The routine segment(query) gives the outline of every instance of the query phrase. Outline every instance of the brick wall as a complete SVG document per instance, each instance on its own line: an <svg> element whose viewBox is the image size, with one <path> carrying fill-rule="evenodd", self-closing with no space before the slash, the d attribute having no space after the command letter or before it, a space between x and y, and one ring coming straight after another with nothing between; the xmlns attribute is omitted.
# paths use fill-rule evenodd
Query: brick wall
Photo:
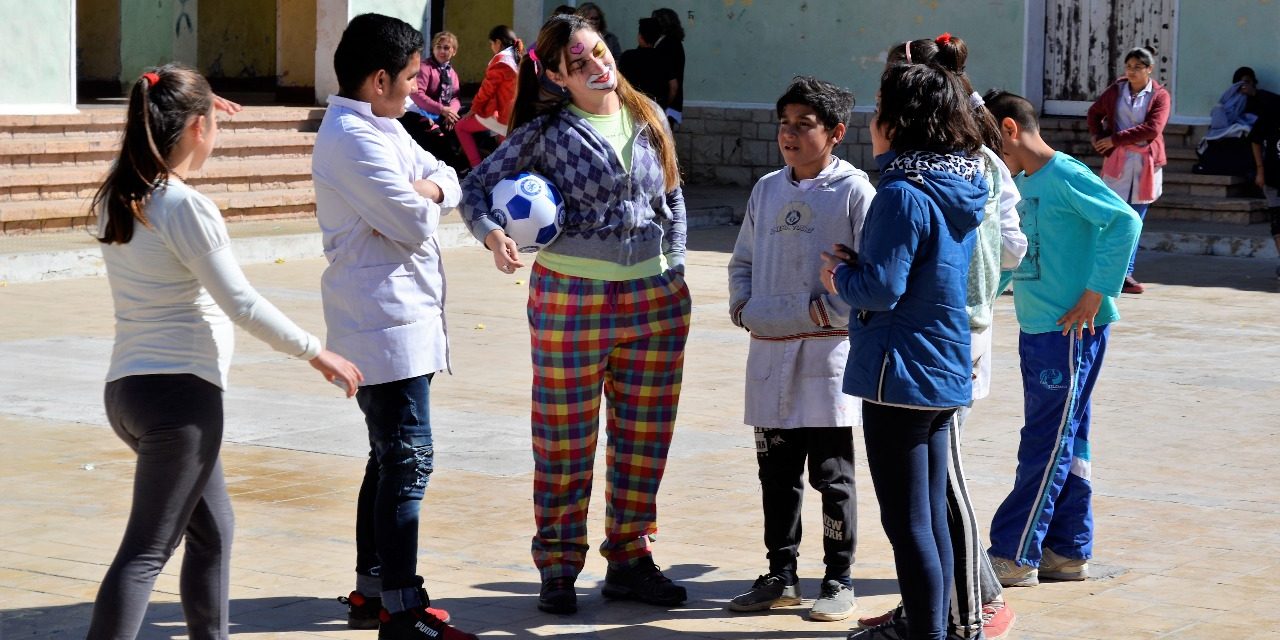
<svg viewBox="0 0 1280 640"><path fill-rule="evenodd" d="M750 186L761 177L783 166L777 143L777 116L773 108L761 109L709 107L685 107L683 123L675 135L682 172L687 183ZM866 126L870 113L855 113L844 140L834 151L837 156L866 171L873 172L875 168L871 154L870 135Z"/></svg>

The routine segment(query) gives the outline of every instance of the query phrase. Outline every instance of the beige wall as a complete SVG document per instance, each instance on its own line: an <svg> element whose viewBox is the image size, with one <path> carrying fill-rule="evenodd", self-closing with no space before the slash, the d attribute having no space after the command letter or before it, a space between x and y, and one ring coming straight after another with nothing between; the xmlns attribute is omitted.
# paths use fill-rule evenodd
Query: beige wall
<svg viewBox="0 0 1280 640"><path fill-rule="evenodd" d="M512 25L514 21L513 4L511 0L454 0L446 3L443 28L456 34L459 39L459 51L453 62L462 83L481 82L486 67L493 54L489 48L488 34L492 27L501 24ZM529 47L537 34L516 33Z"/></svg>
<svg viewBox="0 0 1280 640"><path fill-rule="evenodd" d="M271 78L276 76L276 3L259 0L207 0L198 3L199 19L198 56L200 71L212 78Z"/></svg>
<svg viewBox="0 0 1280 640"><path fill-rule="evenodd" d="M317 41L317 13L315 0L277 0L277 63L278 85L284 87L315 87L315 52Z"/></svg>
<svg viewBox="0 0 1280 640"><path fill-rule="evenodd" d="M77 0L76 6L77 74L79 80L102 81L118 81L121 70L120 43L121 35L119 2L115 0Z"/></svg>

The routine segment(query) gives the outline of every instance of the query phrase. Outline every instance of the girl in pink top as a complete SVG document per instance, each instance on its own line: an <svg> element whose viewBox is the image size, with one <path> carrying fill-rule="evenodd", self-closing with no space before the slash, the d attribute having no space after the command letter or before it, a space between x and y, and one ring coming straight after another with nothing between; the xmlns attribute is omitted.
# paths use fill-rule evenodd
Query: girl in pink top
<svg viewBox="0 0 1280 640"><path fill-rule="evenodd" d="M410 100L406 102L406 113L398 119L417 144L433 155L436 159L444 161L457 170L462 170L469 166L461 154L453 129L461 117L461 104L457 96L460 89L460 79L450 63L458 51L458 38L450 32L442 30L433 37L429 54L423 56L416 79L417 89L409 95Z"/></svg>

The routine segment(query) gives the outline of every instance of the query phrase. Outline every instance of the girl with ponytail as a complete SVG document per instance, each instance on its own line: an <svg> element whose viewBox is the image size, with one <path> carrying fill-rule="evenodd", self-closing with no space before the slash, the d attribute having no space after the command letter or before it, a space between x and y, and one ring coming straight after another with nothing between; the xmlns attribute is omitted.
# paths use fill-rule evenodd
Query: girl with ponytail
<svg viewBox="0 0 1280 640"><path fill-rule="evenodd" d="M665 606L682 604L687 593L664 576L650 557L649 536L657 531L656 498L674 428L691 304L683 273L686 223L674 143L659 106L626 83L602 37L583 18L555 15L542 27L535 45L522 60L510 138L464 179L462 212L474 236L492 252L496 268L509 275L524 266L516 243L506 236L492 209L488 194L499 181L524 171L537 172L553 183L564 198L565 218L560 235L537 255L530 280L528 305L534 370L532 424L535 471L534 496L536 529L531 550L542 579L538 608L548 612L571 613L578 608L574 584L588 550L586 523L602 390L609 407L606 536L600 552L609 560L603 595Z"/></svg>
<svg viewBox="0 0 1280 640"><path fill-rule="evenodd" d="M115 312L115 341L104 394L107 417L114 431L137 455L132 505L124 537L95 599L88 638L134 638L140 629L155 578L185 536L181 597L191 638L225 638L228 634L228 578L233 518L219 457L223 425L222 395L232 355L235 324L279 351L305 360L352 395L363 376L353 364L322 348L319 340L293 323L249 286L232 253L225 224L217 206L186 183L186 177L200 170L213 148L218 130L213 111L218 100L203 77L189 68L173 63L145 72L130 88L126 127L119 156L93 201Z"/></svg>
<svg viewBox="0 0 1280 640"><path fill-rule="evenodd" d="M474 135L490 131L501 138L509 131L512 105L515 98L519 60L524 52L524 44L511 28L505 25L497 25L491 29L488 37L494 56L489 62L479 89L470 106L470 114L458 121L454 128L461 147L471 167L476 166L482 160Z"/></svg>

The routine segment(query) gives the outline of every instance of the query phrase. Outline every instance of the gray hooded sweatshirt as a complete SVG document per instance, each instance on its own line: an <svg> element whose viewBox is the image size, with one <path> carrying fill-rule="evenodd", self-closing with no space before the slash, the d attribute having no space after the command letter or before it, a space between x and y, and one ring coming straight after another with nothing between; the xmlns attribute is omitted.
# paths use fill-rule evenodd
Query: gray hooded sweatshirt
<svg viewBox="0 0 1280 640"><path fill-rule="evenodd" d="M876 192L864 172L837 158L814 179L794 182L788 167L760 178L753 190L729 266L730 310L732 322L752 332L748 361L745 423L763 428L854 426L862 422L858 401L842 393L841 382L848 349L849 304L826 292L820 281L821 253L839 242L857 250L865 214ZM822 322L814 323L810 309Z"/></svg>

